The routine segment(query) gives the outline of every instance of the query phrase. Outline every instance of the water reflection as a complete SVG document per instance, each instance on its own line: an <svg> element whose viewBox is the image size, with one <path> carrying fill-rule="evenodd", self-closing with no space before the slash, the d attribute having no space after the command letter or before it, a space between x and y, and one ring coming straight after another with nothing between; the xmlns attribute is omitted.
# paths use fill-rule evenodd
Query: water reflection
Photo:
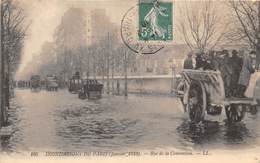
<svg viewBox="0 0 260 163"><path fill-rule="evenodd" d="M192 124L183 115L179 110L181 106L176 99L172 98L147 96L129 96L127 100L122 97L110 96L97 100L80 100L73 95L63 91L52 93L42 91L36 96L29 91L19 91L16 101L9 111L9 120L16 132L8 139L0 139L0 151L12 151L16 152L23 151L42 150L49 149L57 151L100 151L143 150L161 148L176 148L185 150L216 149L236 148L240 146L252 147L252 145L259 146L260 127L257 125L260 123L259 112L255 115L247 114L243 122L234 124L230 124L223 122L206 121L199 125Z"/></svg>
<svg viewBox="0 0 260 163"><path fill-rule="evenodd" d="M9 146L10 142L10 137L8 136L9 137L3 136L1 136L0 139L0 148L1 150L0 151L10 152Z"/></svg>
<svg viewBox="0 0 260 163"><path fill-rule="evenodd" d="M183 121L180 126L177 127L177 131L179 135L180 139L180 141L185 143L188 142L192 143L196 147L204 147L209 148L207 147L213 148L217 146L219 148L226 148L230 145L234 145L232 146L235 147L239 145L249 145L253 144L256 140L256 136L253 135L251 131L247 128L246 124L242 122L232 124L224 122L206 121L199 125L192 123L191 122L187 120L183 120Z"/></svg>
<svg viewBox="0 0 260 163"><path fill-rule="evenodd" d="M226 125L224 127L224 132L223 130L225 141L226 139L227 144L238 144L247 143L247 141L251 138L253 138L249 130L243 122L239 122L241 123L232 123L234 124L226 123Z"/></svg>
<svg viewBox="0 0 260 163"><path fill-rule="evenodd" d="M110 116L113 117L107 117L106 115L108 111L112 111L109 108L95 107L90 108L85 106L86 107L82 107L70 109L66 109L61 112L57 112L56 127L57 136L61 137L63 141L64 141L70 144L62 143L64 145L60 148L66 148L78 150L83 149L85 150L88 145L90 150L98 149L98 147L103 147L103 150L114 150L123 146L128 146L136 143L142 135L142 129L139 124L137 120L130 119Z"/></svg>
<svg viewBox="0 0 260 163"><path fill-rule="evenodd" d="M12 100L11 99L10 109L8 111L8 119L7 126L15 126L13 127L14 133L17 133L18 129L14 124L18 124L21 120L19 120L17 111L17 106L16 106L17 104L14 105L14 101ZM2 136L0 138L0 151L8 152L8 153L13 151L12 147L12 143L13 139L15 142L15 138L10 135Z"/></svg>
<svg viewBox="0 0 260 163"><path fill-rule="evenodd" d="M202 144L215 140L220 130L220 126L218 122L205 121L204 123L200 124L194 124L187 120L183 120L183 121L180 126L178 126L176 130L181 136L184 140L195 144Z"/></svg>

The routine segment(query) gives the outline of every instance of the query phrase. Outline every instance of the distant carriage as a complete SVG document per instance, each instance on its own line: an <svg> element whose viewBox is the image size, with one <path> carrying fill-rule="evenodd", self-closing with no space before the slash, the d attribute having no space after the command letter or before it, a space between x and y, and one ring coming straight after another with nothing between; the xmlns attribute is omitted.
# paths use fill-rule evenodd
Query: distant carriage
<svg viewBox="0 0 260 163"><path fill-rule="evenodd" d="M32 75L30 81L30 87L32 91L36 91L41 89L41 80L39 75Z"/></svg>
<svg viewBox="0 0 260 163"><path fill-rule="evenodd" d="M237 97L228 98L225 96L224 85L220 72L212 71L188 70L183 70L181 73L183 80L177 88L177 93L181 100L183 104L185 112L188 112L189 117L192 122L197 123L203 121L206 114L214 116L220 115L223 109L225 109L226 116L228 121L232 123L235 122L240 122L244 117L246 112L252 112L256 111L256 108L258 104L256 98L235 98Z"/></svg>
<svg viewBox="0 0 260 163"><path fill-rule="evenodd" d="M17 87L20 88L24 87L24 81L20 80L17 82Z"/></svg>
<svg viewBox="0 0 260 163"><path fill-rule="evenodd" d="M82 80L78 72L74 74L70 80L69 78L68 88L69 92L77 94L80 90L81 89L83 84L82 81Z"/></svg>
<svg viewBox="0 0 260 163"><path fill-rule="evenodd" d="M47 75L46 80L46 84L45 82L46 86L46 90L49 91L57 91L58 89L58 80L56 76L54 75Z"/></svg>
<svg viewBox="0 0 260 163"><path fill-rule="evenodd" d="M93 79L85 79L87 80L83 80L83 85L79 92L79 94L78 94L80 99L84 99L89 98L87 99L94 98L101 98L102 94L103 84L99 83L97 80Z"/></svg>

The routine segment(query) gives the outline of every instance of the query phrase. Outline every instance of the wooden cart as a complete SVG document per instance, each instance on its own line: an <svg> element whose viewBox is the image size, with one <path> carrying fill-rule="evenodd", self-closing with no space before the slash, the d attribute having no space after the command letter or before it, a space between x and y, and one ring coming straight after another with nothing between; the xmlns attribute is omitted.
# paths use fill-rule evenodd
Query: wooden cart
<svg viewBox="0 0 260 163"><path fill-rule="evenodd" d="M78 94L81 89L82 89L83 85L82 79L81 78L79 74L80 73L76 73L71 77L73 78L69 79L69 84L68 88L69 92L74 94Z"/></svg>
<svg viewBox="0 0 260 163"><path fill-rule="evenodd" d="M57 91L58 89L58 81L56 76L54 75L47 75L46 80L46 90L49 91Z"/></svg>
<svg viewBox="0 0 260 163"><path fill-rule="evenodd" d="M30 87L32 91L37 91L41 90L41 83L40 85L41 80L39 75L32 75L30 81Z"/></svg>
<svg viewBox="0 0 260 163"><path fill-rule="evenodd" d="M88 79L83 81L83 85L80 91L79 92L78 96L80 99L84 99L89 98L87 99L95 98L97 99L102 97L102 94L103 84L100 84L97 80L93 79Z"/></svg>
<svg viewBox="0 0 260 163"><path fill-rule="evenodd" d="M183 70L181 73L183 79L177 88L177 95L181 100L183 104L184 111L188 112L190 120L195 123L198 123L204 120L205 114L216 116L221 114L222 110L225 110L226 115L229 122L237 122L241 121L244 117L246 112L250 111L250 112L254 113L258 110L256 110L257 101L253 98L228 98L225 96L224 85L220 72L214 71L190 70Z"/></svg>

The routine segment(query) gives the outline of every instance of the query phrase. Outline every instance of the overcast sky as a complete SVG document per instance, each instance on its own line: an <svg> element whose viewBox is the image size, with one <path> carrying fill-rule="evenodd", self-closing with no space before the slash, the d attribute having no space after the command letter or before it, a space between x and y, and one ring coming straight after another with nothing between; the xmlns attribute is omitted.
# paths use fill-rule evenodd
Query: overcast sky
<svg viewBox="0 0 260 163"><path fill-rule="evenodd" d="M91 10L97 8L101 8L106 9L107 15L110 17L111 21L120 25L123 16L127 10L138 3L138 0L97 0L93 1L89 0L18 0L19 5L21 5L24 9L27 16L27 19L30 24L25 42L23 51L22 62L19 69L18 74L22 72L27 64L32 60L33 56L39 55L42 46L44 42L49 41L53 41L53 35L56 27L60 24L61 18L67 9L71 7L79 7L83 8L87 10ZM176 8L177 2L173 8L174 20L175 22L178 18L178 13L174 11L178 9L178 5ZM174 41L181 41L174 27ZM173 22L174 25L177 23ZM175 2L174 0L171 1Z"/></svg>
<svg viewBox="0 0 260 163"><path fill-rule="evenodd" d="M25 14L26 12L27 19L30 24L24 46L22 60L18 73L18 74L22 72L27 64L32 60L33 56L39 55L42 46L44 42L49 41L53 41L53 36L55 29L60 22L63 15L66 10L70 7L81 7L87 9L85 10L90 10L96 8L104 8L112 21L119 24L123 14L127 11L129 7L135 5L137 1L133 0L101 0L90 1L88 0L19 0L18 2L21 7L24 8Z"/></svg>

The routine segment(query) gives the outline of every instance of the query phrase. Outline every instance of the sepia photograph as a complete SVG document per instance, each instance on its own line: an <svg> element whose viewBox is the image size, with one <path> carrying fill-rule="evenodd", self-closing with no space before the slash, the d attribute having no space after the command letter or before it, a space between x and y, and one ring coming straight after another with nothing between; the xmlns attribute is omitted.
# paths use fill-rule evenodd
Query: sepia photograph
<svg viewBox="0 0 260 163"><path fill-rule="evenodd" d="M209 162L260 163L260 107L260 0L228 0L224 1L200 0L0 0L0 22L1 28L0 47L0 163L27 162L133 162L149 162L204 163Z"/></svg>

